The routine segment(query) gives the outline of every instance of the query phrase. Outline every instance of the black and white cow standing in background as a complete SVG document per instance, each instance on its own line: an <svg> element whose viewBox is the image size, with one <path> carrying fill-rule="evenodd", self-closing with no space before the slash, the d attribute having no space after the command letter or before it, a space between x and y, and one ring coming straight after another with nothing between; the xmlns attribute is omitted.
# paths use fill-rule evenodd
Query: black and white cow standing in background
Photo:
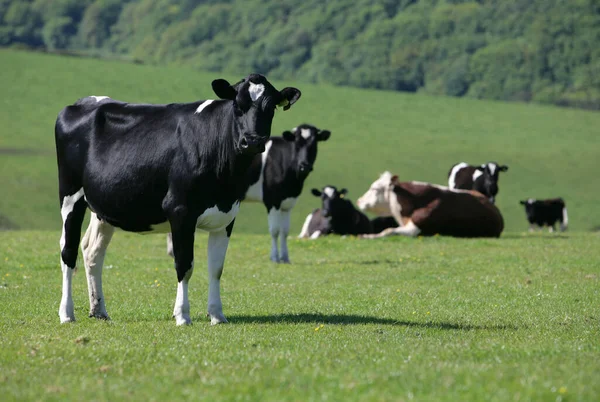
<svg viewBox="0 0 600 402"><path fill-rule="evenodd" d="M568 217L566 205L563 199L561 198L538 200L529 198L531 199L520 201L520 204L525 206L525 210L528 222L530 223L529 231L534 231L536 224L540 229L544 226L548 226L549 231L553 233L556 222L559 222L561 231L565 231L568 226Z"/></svg>
<svg viewBox="0 0 600 402"><path fill-rule="evenodd" d="M178 326L191 323L188 295L188 283L193 271L193 247L196 227L208 231L208 273L209 277L208 310L212 325L225 322L220 295L220 278L234 221L247 188L246 174L256 155L262 153L270 136L273 117L277 105L286 110L300 98L300 90L288 87L279 92L261 75L253 74L233 85L222 79L213 81L212 88L220 99L178 104L156 105L121 103L102 96L84 98L63 109L58 116L55 129L59 179L59 190L63 230L60 243L63 278L62 297L59 309L60 322L75 321L72 293L72 274L75 268L82 224L87 206L93 211L89 226L81 243L88 284L91 317L108 319L102 288L102 268L104 257L115 227L134 232L171 231L178 285L173 315Z"/></svg>
<svg viewBox="0 0 600 402"><path fill-rule="evenodd" d="M494 162L490 162L478 166L474 166L461 162L453 166L448 173L448 188L453 189L475 190L485 195L493 204L498 191L498 184L499 172L504 172L508 170L508 166L502 164L501 166Z"/></svg>
<svg viewBox="0 0 600 402"><path fill-rule="evenodd" d="M266 143L264 152L256 156L248 170L247 179L248 187L243 200L249 202L262 202L267 209L269 230L272 240L270 259L275 262L290 263L287 242L287 237L289 233L291 211L303 189L304 182L313 168L317 154L317 143L328 139L332 133L327 130L321 130L311 125L303 124L289 131L284 131L281 137L273 137ZM172 244L169 236L167 242L167 253L172 256ZM278 249L278 238L280 245Z"/></svg>

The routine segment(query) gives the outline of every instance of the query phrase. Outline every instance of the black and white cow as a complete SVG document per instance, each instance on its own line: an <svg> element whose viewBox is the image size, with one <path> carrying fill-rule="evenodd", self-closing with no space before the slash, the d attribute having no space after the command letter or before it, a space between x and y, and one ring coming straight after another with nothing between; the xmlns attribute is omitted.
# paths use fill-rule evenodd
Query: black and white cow
<svg viewBox="0 0 600 402"><path fill-rule="evenodd" d="M60 322L75 321L72 293L72 274L75 268L82 225L86 208L91 208L92 217L81 244L88 285L91 317L108 319L102 288L102 267L105 254L115 228L141 233L157 231L172 232L173 246L178 285L173 315L178 326L191 323L188 295L188 283L193 271L193 247L196 227L208 231L208 273L209 277L208 310L212 325L225 322L220 295L220 282L225 256L236 215L247 188L245 176L256 155L262 153L269 138L276 107L281 105L285 111L300 98L300 90L288 87L278 92L262 75L253 74L233 85L222 79L212 81L212 88L220 99L167 105L132 104L115 101L106 97L88 97L64 108L58 116L55 128L59 181L59 191L63 230L60 243L63 278L62 297L59 309Z"/></svg>
<svg viewBox="0 0 600 402"><path fill-rule="evenodd" d="M312 189L312 194L322 199L322 207L315 210L310 214L306 218L301 232L298 238L309 238L314 239L320 236L332 233L342 235L354 235L378 233L390 227L398 227L398 224L393 217L379 217L371 220L364 214L356 209L351 201L345 198L348 191L344 188L338 191L336 187L332 186L325 186L321 191L317 189Z"/></svg>
<svg viewBox="0 0 600 402"><path fill-rule="evenodd" d="M461 161L461 163L453 165L448 174L448 188L453 189L475 190L486 196L493 204L498 191L498 184L499 172L504 172L508 170L508 166L502 164L501 166L494 162L490 162L477 166L473 166Z"/></svg>
<svg viewBox="0 0 600 402"><path fill-rule="evenodd" d="M559 222L561 231L565 231L568 226L568 217L566 205L563 199L561 198L538 200L529 198L531 199L520 201L520 204L525 206L525 210L527 219L530 224L529 230L534 231L536 224L540 229L544 226L548 226L550 232L554 232L556 222Z"/></svg>
<svg viewBox="0 0 600 402"><path fill-rule="evenodd" d="M270 259L275 262L290 263L287 242L287 237L289 232L291 211L303 189L304 182L313 169L318 150L317 143L328 139L332 133L328 130L321 130L311 125L303 124L289 131L284 131L281 137L273 137L266 143L264 152L256 156L248 170L247 179L248 187L243 200L249 202L262 202L267 209L269 230L272 240ZM172 256L172 244L168 238L167 251ZM278 248L278 239L280 244Z"/></svg>

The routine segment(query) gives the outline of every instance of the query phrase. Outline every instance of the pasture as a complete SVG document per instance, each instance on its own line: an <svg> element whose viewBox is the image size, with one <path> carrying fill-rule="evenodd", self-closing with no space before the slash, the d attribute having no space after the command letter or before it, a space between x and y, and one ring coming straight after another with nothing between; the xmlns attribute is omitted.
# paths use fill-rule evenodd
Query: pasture
<svg viewBox="0 0 600 402"><path fill-rule="evenodd" d="M520 231L527 227L524 210L518 201L529 197L546 198L561 196L567 201L571 230L588 231L600 226L600 188L596 184L597 158L600 151L598 137L599 113L529 104L507 103L440 97L289 82L273 82L277 87L296 86L303 91L302 99L289 112L278 112L273 127L274 135L305 122L333 131L330 140L320 145L314 172L308 177L304 192L292 214L292 233L297 234L306 215L320 203L306 189L330 185L349 188L348 197L354 202L383 170L391 170L403 180L418 180L446 184L448 169L457 161L479 163L494 160L509 166L509 171L501 175L497 205L503 214L507 231ZM224 75L178 67L156 67L118 62L0 50L0 85L3 89L0 111L0 187L7 196L0 197L0 227L28 229L57 229L61 227L58 203L56 163L54 147L54 121L61 108L82 96L105 95L132 102L162 103L191 101L215 97L210 87L211 81ZM267 229L266 212L261 204L246 204L236 224L236 233L265 233ZM225 75L233 83L243 76Z"/></svg>
<svg viewBox="0 0 600 402"><path fill-rule="evenodd" d="M74 278L75 324L60 325L57 314L61 283L57 231L0 232L0 337L0 391L3 400L162 400L191 399L246 400L304 400L591 401L600 399L600 294L600 236L593 234L505 234L501 239L391 238L371 241L332 236L314 241L290 239L293 265L268 263L269 235L233 234L222 280L224 311L231 324L211 327L206 319L206 235L196 236L196 271L189 285L193 325L177 328L171 317L177 280L164 248L164 235L139 236L117 231L107 256L104 274L105 295L111 322L87 318L88 304L85 275L82 265Z"/></svg>

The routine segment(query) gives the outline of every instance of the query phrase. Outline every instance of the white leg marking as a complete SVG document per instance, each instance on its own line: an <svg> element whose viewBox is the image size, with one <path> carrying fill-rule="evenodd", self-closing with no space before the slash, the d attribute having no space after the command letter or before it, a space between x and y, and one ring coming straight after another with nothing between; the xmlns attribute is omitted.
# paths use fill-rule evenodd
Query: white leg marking
<svg viewBox="0 0 600 402"><path fill-rule="evenodd" d="M191 324L190 311L190 307L188 295L188 284L193 272L194 264L192 260L190 268L187 272L183 280L178 283L176 300L173 313L173 317L175 318L177 326L187 325Z"/></svg>
<svg viewBox="0 0 600 402"><path fill-rule="evenodd" d="M74 305L72 295L72 281L73 269L65 264L61 258L61 267L63 280L62 283L62 296L59 311L60 322L65 323L75 321L74 309Z"/></svg>
<svg viewBox="0 0 600 402"><path fill-rule="evenodd" d="M388 228L377 234L364 235L361 237L370 239L384 237L392 235L401 235L405 236L414 237L418 235L421 231L410 219L405 225L400 227L394 228Z"/></svg>
<svg viewBox="0 0 600 402"><path fill-rule="evenodd" d="M208 304L208 313L211 319L211 325L227 322L222 310L222 304L220 294L220 280L223 270L225 257L229 242L229 238L225 230L217 232L210 232L208 242L208 269L209 281Z"/></svg>
<svg viewBox="0 0 600 402"><path fill-rule="evenodd" d="M76 203L80 199L84 196L84 190L82 188L72 195L64 197L61 209L61 215L63 223L61 237L59 242L61 253L60 262L63 280L62 283L62 291L61 302L59 308L59 316L61 323L75 321L74 309L74 305L72 297L72 277L75 267L68 267L62 259L62 252L64 249L66 242L66 222Z"/></svg>
<svg viewBox="0 0 600 402"><path fill-rule="evenodd" d="M453 190L456 186L456 176L457 172L463 168L468 166L468 164L464 162L461 162L453 167L449 176L448 181L448 187Z"/></svg>
<svg viewBox="0 0 600 402"><path fill-rule="evenodd" d="M315 231L310 237L310 239L316 239L321 235L321 231L319 230Z"/></svg>
<svg viewBox="0 0 600 402"><path fill-rule="evenodd" d="M289 233L290 224L290 220L291 210L282 210L280 214L280 231L279 235L280 241L280 262L286 263L290 263L287 242L287 237Z"/></svg>
<svg viewBox="0 0 600 402"><path fill-rule="evenodd" d="M271 235L272 243L270 257L271 261L279 262L278 244L277 241L279 236L280 228L280 210L273 208L269 211L268 218L269 231Z"/></svg>
<svg viewBox="0 0 600 402"><path fill-rule="evenodd" d="M173 258L174 258L173 246L172 239L172 233L169 232L167 235L167 255L168 255Z"/></svg>
<svg viewBox="0 0 600 402"><path fill-rule="evenodd" d="M565 231L568 227L568 216L566 207L564 207L562 211L562 215L563 217L562 221L560 225L560 229L561 231Z"/></svg>
<svg viewBox="0 0 600 402"><path fill-rule="evenodd" d="M300 233L298 236L298 238L305 238L309 237L308 231L310 222L313 216L313 215L311 212L306 218L303 225Z"/></svg>
<svg viewBox="0 0 600 402"><path fill-rule="evenodd" d="M81 244L82 253L87 277L90 306L89 316L104 319L109 319L106 309L102 286L102 270L106 251L114 232L114 227L107 223L100 221L95 213L92 213L89 225L87 229Z"/></svg>
<svg viewBox="0 0 600 402"><path fill-rule="evenodd" d="M199 105L194 114L199 114L207 107L215 101L213 100L206 100L206 101Z"/></svg>

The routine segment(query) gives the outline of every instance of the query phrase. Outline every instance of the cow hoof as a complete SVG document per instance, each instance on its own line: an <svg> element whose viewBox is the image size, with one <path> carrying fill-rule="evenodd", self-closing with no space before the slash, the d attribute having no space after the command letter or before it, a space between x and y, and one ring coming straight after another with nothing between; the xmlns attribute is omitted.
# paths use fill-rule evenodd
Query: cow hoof
<svg viewBox="0 0 600 402"><path fill-rule="evenodd" d="M90 312L89 315L90 318L94 318L104 320L110 321L110 318L106 312L102 313L96 313Z"/></svg>
<svg viewBox="0 0 600 402"><path fill-rule="evenodd" d="M178 326L191 325L192 322L190 317L188 316L178 316L180 317L175 317L177 327Z"/></svg>
<svg viewBox="0 0 600 402"><path fill-rule="evenodd" d="M60 320L61 324L69 323L74 322L75 322L75 317L73 316L67 316L65 317L60 317Z"/></svg>
<svg viewBox="0 0 600 402"><path fill-rule="evenodd" d="M290 258L281 258L279 261L279 263L291 264L289 263L291 263L289 259Z"/></svg>
<svg viewBox="0 0 600 402"><path fill-rule="evenodd" d="M278 263L280 262L279 258L275 257L271 257L270 260L273 262Z"/></svg>
<svg viewBox="0 0 600 402"><path fill-rule="evenodd" d="M214 316L209 314L209 315L211 319L211 325L215 325L229 323L223 314L219 314L215 315Z"/></svg>

